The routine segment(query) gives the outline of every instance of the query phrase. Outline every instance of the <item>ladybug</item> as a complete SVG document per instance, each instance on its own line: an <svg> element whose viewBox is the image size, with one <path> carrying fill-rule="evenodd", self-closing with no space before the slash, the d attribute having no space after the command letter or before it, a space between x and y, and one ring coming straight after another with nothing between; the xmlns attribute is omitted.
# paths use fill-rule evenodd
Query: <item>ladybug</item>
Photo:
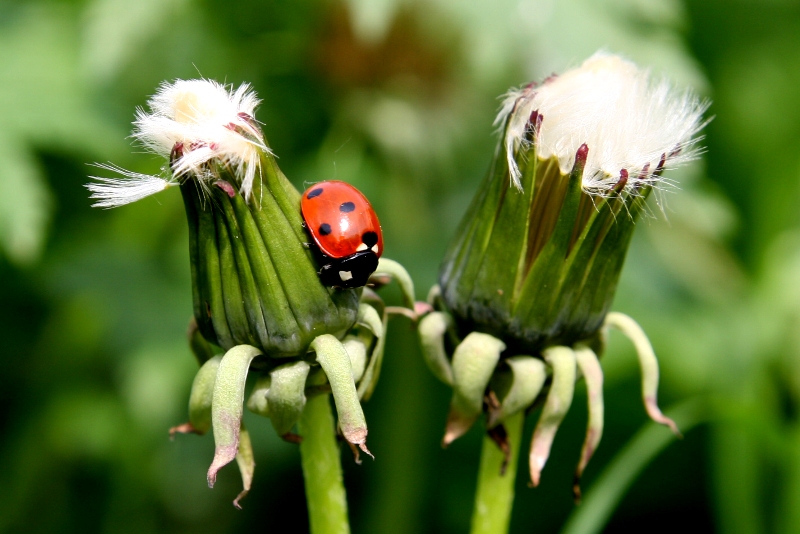
<svg viewBox="0 0 800 534"><path fill-rule="evenodd" d="M302 194L301 209L306 227L321 254L323 264L319 274L321 282L325 285L341 288L354 288L364 286L377 267L379 258L383 251L383 240L379 220L366 197L352 185L341 181L324 181L311 186Z"/></svg>

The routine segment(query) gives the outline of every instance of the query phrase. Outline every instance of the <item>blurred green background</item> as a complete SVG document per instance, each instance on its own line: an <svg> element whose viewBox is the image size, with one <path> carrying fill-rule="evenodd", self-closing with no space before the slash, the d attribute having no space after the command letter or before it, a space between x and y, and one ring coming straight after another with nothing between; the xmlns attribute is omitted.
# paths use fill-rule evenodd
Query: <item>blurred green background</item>
<svg viewBox="0 0 800 534"><path fill-rule="evenodd" d="M92 209L83 185L94 171L87 163L109 161L140 172L157 173L162 162L130 145L132 114L163 80L204 76L237 85L248 80L264 101L257 114L284 171L297 186L332 178L349 181L366 193L382 219L388 257L401 261L416 279L419 299L435 281L440 257L493 154L496 97L514 86L578 64L599 48L618 52L713 100L703 159L671 175L679 184L665 193L663 210L651 198L652 216L640 221L614 307L636 317L651 336L662 365L661 407L693 401L705 422L671 445L640 474L609 518L606 531L759 533L800 533L800 200L800 4L791 0L541 0L466 2L454 0L225 1L221 0L0 0L0 333L3 339L0 378L0 532L266 532L288 524L290 532L307 530L298 450L277 438L266 420L249 420L258 462L254 487L240 512L230 505L240 485L235 467L226 468L212 491L204 478L214 450L211 436L168 439L167 428L185 421L189 388L196 368L183 337L191 311L186 224L177 190L112 211ZM426 371L409 321L393 321L382 380L366 411L375 461L354 466L348 450L343 456L353 529L361 533L457 533L468 531L481 435L478 427L445 451L439 447L450 392ZM575 511L570 491L586 419L585 394L581 386L537 489L528 489L521 472L511 532L558 532ZM604 358L607 432L583 482L587 490L647 420L639 398L636 357L628 344L615 336Z"/></svg>

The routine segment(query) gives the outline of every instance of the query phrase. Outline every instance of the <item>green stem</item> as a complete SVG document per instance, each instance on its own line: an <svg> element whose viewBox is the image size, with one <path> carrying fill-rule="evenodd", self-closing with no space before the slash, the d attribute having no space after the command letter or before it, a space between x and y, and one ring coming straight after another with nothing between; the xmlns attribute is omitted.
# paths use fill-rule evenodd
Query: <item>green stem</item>
<svg viewBox="0 0 800 534"><path fill-rule="evenodd" d="M303 471L311 534L350 534L347 510L347 505L340 460L339 448L336 441L334 422L328 395L310 396L298 424L298 430L303 439L300 444L301 460Z"/></svg>
<svg viewBox="0 0 800 534"><path fill-rule="evenodd" d="M524 410L506 418L503 424L506 430L510 453L510 457L506 466L505 473L501 473L504 460L504 454L493 440L487 436L484 437L482 449L474 509L472 519L471 534L506 534L508 530L514 497L514 490L524 419Z"/></svg>

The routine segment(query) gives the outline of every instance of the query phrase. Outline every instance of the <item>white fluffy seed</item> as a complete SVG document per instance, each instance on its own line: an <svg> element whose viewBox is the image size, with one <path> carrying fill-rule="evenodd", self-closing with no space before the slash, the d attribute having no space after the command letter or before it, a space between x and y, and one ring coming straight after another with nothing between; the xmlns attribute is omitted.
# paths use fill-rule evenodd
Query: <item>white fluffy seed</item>
<svg viewBox="0 0 800 534"><path fill-rule="evenodd" d="M570 173L578 148L585 143L589 149L583 180L583 189L590 194L605 195L616 186L623 168L628 174L626 189L632 191L644 184L658 186L660 173L653 174L663 157L663 166L673 167L697 157L695 134L705 125L701 118L708 105L688 91L677 91L665 80L653 80L649 72L618 56L599 51L577 68L547 79L539 86L532 85L507 93L496 122L504 126L504 141L512 182L520 188L520 171L515 157L519 150L530 146L530 117L535 113L542 117L534 142L538 159L557 158L562 174Z"/></svg>

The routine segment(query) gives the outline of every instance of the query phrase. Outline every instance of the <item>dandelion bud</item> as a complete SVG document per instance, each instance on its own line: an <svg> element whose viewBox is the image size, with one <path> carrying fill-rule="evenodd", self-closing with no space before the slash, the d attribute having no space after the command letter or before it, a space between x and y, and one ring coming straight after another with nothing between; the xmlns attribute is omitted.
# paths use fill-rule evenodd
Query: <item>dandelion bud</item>
<svg viewBox="0 0 800 534"><path fill-rule="evenodd" d="M132 202L172 186L179 186L184 199L189 229L195 319L203 338L227 350L241 344L253 345L272 357L288 357L304 355L314 337L327 333L341 338L355 321L359 302L359 290L333 290L320 284L315 258L303 244L308 241L300 211L300 195L279 169L254 116L259 101L246 83L235 91L210 80L183 80L163 84L148 103L150 111L138 110L133 137L150 150L169 159L164 177L138 175L112 166L100 166L123 175L120 179L99 178L88 186L99 207L113 207Z"/></svg>
<svg viewBox="0 0 800 534"><path fill-rule="evenodd" d="M646 72L616 56L598 53L578 68L548 79L540 85L531 84L507 95L497 120L503 134L495 161L447 253L440 276L442 298L463 332L478 329L503 339L514 351L537 352L552 344L570 344L592 337L601 326L612 300L634 225L649 193L668 184L662 177L663 171L691 159L695 155L693 135L698 131L704 106L687 94L675 93L666 82L653 83Z"/></svg>
<svg viewBox="0 0 800 534"><path fill-rule="evenodd" d="M127 171L109 164L98 167L118 173L119 178L97 178L88 187L98 207L118 207L177 185L182 193L188 222L194 313L189 332L190 346L202 366L192 387L189 422L172 428L172 433L203 433L212 428L217 450L207 474L209 485L214 485L219 469L237 459L244 489L233 503L237 506L251 486L254 467L252 445L242 420L248 373L261 372L246 404L253 412L270 418L277 433L287 441L301 442L303 438L292 431L304 418L319 418L327 429L324 402L313 401L312 414L308 414L309 396L333 396L341 432L350 445L370 454L366 444L368 430L360 402L370 396L378 380L385 341L386 323L390 310L374 292L364 292L373 306L361 301L362 287L328 287L321 282L319 259L308 247L309 236L301 212L301 196L279 169L253 113L259 101L246 83L235 90L206 79L164 83L149 101L149 111L138 110L133 138L168 161L161 176L149 176ZM399 308L414 317L413 284L402 266L372 251L373 258L384 280L397 279L409 309ZM305 447L308 455L322 454L316 445ZM214 355L216 345L224 349L224 354ZM335 458L325 451L325 463ZM335 447L332 436L325 446ZM307 465L320 463L312 458Z"/></svg>
<svg viewBox="0 0 800 534"><path fill-rule="evenodd" d="M529 455L531 483L537 486L557 430L571 403L576 378L586 380L590 415L587 434L576 474L576 483L600 440L603 419L602 372L598 359L603 349L605 328L615 326L635 342L643 373L643 395L648 414L656 421L675 427L656 407L658 368L652 348L640 328L629 318L609 311L634 227L649 195L670 185L663 172L697 156L695 135L705 124L700 120L706 106L689 93L676 92L666 81L653 81L648 72L617 56L598 52L577 68L506 94L497 122L502 136L488 174L466 214L447 253L431 301L437 311L424 318L419 329L426 361L438 378L454 388L445 436L446 444L465 432L477 417L482 394L489 433L509 458L504 422L545 397ZM488 350L470 352L477 332L486 346L502 347L498 357Z"/></svg>

